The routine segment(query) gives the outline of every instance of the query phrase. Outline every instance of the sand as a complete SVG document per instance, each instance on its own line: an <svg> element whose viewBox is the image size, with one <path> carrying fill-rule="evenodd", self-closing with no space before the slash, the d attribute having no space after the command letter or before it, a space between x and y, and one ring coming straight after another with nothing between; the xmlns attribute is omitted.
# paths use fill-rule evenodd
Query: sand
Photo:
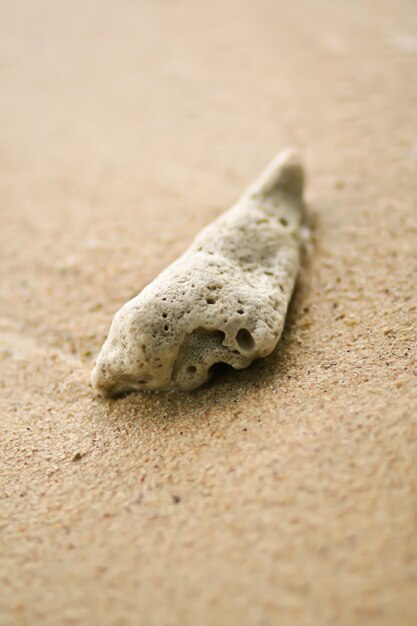
<svg viewBox="0 0 417 626"><path fill-rule="evenodd" d="M417 6L413 0L221 1L62 2L50 1L0 3L0 212L0 379L1 466L0 623L9 626L195 626L414 625L417 621L417 388L416 384L417 136ZM89 374L114 312L182 252L201 228L231 204L277 152L289 144L301 149L309 172L308 203L314 226L313 249L306 260L279 350L247 370L229 374L192 394L131 395L115 401L99 399L89 385Z"/></svg>

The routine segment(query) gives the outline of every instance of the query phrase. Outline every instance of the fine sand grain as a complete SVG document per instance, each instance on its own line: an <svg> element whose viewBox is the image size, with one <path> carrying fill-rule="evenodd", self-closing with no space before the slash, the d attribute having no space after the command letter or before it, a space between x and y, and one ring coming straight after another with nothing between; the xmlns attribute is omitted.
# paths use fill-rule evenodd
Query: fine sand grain
<svg viewBox="0 0 417 626"><path fill-rule="evenodd" d="M302 0L120 1L0 1L0 365L1 458L0 479L0 624L7 626L411 626L417 623L417 388L416 384L417 140L417 6L414 0ZM216 383L190 394L131 395L115 401L98 398L88 383L91 368L116 310L185 250L197 232L230 205L281 147L296 146L307 161L309 210L314 222L314 250L302 273L279 349L245 371L224 374Z"/></svg>

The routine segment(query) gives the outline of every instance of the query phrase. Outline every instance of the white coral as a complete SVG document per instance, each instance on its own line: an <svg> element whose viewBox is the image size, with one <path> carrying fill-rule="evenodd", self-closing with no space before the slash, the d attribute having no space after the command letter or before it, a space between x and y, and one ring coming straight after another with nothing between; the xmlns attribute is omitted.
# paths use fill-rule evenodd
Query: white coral
<svg viewBox="0 0 417 626"><path fill-rule="evenodd" d="M274 350L282 332L288 305L300 264L301 230L304 215L303 192L303 168L294 152L286 151L279 155L233 207L201 231L187 251L164 271L137 296L122 307L114 317L107 340L103 346L92 374L92 384L103 394L112 395L131 390L153 390L172 386L185 390L195 389L209 379L215 364L225 363L237 369L246 368L254 359L267 356Z"/></svg>

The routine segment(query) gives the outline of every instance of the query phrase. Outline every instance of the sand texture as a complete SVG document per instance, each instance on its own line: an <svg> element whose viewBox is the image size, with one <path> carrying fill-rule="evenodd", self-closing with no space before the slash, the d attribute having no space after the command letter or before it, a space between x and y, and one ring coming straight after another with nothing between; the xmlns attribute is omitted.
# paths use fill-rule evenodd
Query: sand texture
<svg viewBox="0 0 417 626"><path fill-rule="evenodd" d="M417 6L415 0L295 0L291 2L235 0L47 1L2 1L0 5L0 413L1 435L0 496L0 624L8 626L412 626L417 623L417 389L416 381L417 263ZM302 272L279 348L267 359L189 394L131 395L118 400L100 399L89 385L90 372L115 312L188 247L197 232L231 205L281 147L299 148L309 175L307 199L314 225L313 248Z"/></svg>

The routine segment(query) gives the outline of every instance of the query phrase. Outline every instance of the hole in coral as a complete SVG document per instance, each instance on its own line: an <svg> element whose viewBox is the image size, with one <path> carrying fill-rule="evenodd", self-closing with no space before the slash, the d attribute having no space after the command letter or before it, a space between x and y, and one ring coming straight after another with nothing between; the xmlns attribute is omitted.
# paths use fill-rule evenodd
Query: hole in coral
<svg viewBox="0 0 417 626"><path fill-rule="evenodd" d="M193 374L196 373L197 369L195 366L192 365L187 367L187 373Z"/></svg>
<svg viewBox="0 0 417 626"><path fill-rule="evenodd" d="M169 329L169 325L165 325L164 327L164 331L168 331Z"/></svg>
<svg viewBox="0 0 417 626"><path fill-rule="evenodd" d="M281 225L285 227L288 226L288 220L286 218L282 217L279 220Z"/></svg>
<svg viewBox="0 0 417 626"><path fill-rule="evenodd" d="M251 351L255 346L255 342L252 335L248 330L243 328L239 330L236 336L236 340L240 348L244 351Z"/></svg>
<svg viewBox="0 0 417 626"><path fill-rule="evenodd" d="M243 309L239 309L238 311L237 309L237 313L240 315L244 314L244 310Z"/></svg>
<svg viewBox="0 0 417 626"><path fill-rule="evenodd" d="M216 300L213 298L210 298L206 299L207 304L211 304L209 305L215 304Z"/></svg>
<svg viewBox="0 0 417 626"><path fill-rule="evenodd" d="M162 313L162 317L165 318L167 318L167 313L163 312L165 313Z"/></svg>
<svg viewBox="0 0 417 626"><path fill-rule="evenodd" d="M223 376L229 372L229 371L234 369L232 366L224 362L219 362L215 363L210 367L208 371L211 377L218 377Z"/></svg>

